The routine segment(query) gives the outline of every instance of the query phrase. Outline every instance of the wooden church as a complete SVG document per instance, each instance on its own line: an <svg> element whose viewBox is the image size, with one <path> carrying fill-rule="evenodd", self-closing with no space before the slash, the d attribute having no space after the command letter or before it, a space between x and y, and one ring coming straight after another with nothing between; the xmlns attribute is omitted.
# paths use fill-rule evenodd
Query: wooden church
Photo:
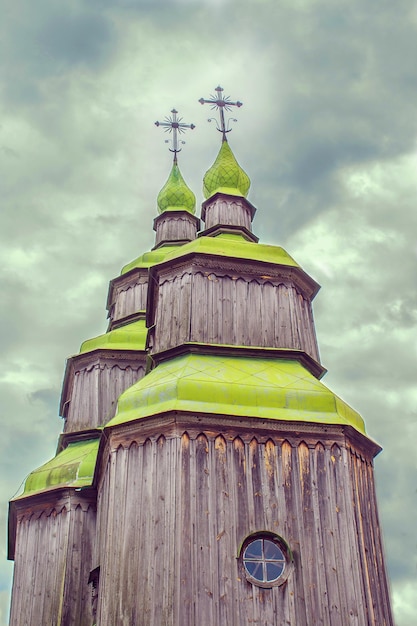
<svg viewBox="0 0 417 626"><path fill-rule="evenodd" d="M28 476L23 493L10 502L9 557L15 561L10 626L18 626L310 626L393 626L374 485L373 459L381 448L367 436L361 416L320 382L325 371L319 357L311 307L319 286L282 247L260 244L251 227L256 208L247 200L250 181L229 147L226 114L235 105L219 87L208 102L218 111L221 140L218 156L205 175L201 222L195 215L195 196L185 183L177 164L178 134L191 126L182 123L175 110L161 124L172 136L174 161L167 181L158 196L155 247L130 263L110 282L108 300L109 327L105 335L83 342L79 353L67 360L60 409L65 424L54 458Z"/></svg>

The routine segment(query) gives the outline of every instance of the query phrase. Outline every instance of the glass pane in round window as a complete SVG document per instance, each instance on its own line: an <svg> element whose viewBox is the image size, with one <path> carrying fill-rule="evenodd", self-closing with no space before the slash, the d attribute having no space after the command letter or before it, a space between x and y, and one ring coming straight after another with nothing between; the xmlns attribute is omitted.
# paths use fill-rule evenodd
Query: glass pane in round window
<svg viewBox="0 0 417 626"><path fill-rule="evenodd" d="M267 562L266 565L267 580L269 581L276 580L282 573L284 568L284 564L282 563L271 563Z"/></svg>
<svg viewBox="0 0 417 626"><path fill-rule="evenodd" d="M254 561L254 562L250 561L246 561L245 566L249 574L254 578L262 580L263 576L262 564L263 563Z"/></svg>
<svg viewBox="0 0 417 626"><path fill-rule="evenodd" d="M257 538L248 543L243 553L243 563L248 576L263 584L275 582L282 574L285 568L286 558L281 548L277 542L267 538Z"/></svg>
<svg viewBox="0 0 417 626"><path fill-rule="evenodd" d="M275 560L278 558L282 558L283 556L281 551L277 545L277 544L270 540L266 539L264 541L263 539L264 551L265 559L271 560L271 559Z"/></svg>
<svg viewBox="0 0 417 626"><path fill-rule="evenodd" d="M247 547L245 551L245 558L252 559L261 559L262 557L262 542L261 538L256 540L252 541Z"/></svg>

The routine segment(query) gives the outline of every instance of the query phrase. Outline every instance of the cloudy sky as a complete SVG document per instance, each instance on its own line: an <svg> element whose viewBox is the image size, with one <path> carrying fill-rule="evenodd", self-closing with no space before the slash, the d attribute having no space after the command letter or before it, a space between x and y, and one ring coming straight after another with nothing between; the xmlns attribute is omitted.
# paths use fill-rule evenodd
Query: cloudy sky
<svg viewBox="0 0 417 626"><path fill-rule="evenodd" d="M249 198L258 208L254 229L263 242L281 245L323 286L315 301L315 316L323 364L330 370L323 381L364 416L369 434L385 448L375 462L377 486L397 626L414 626L417 622L416 506L417 306L417 143L417 4L402 0L69 0L62 3L51 0L1 0L0 161L1 165L0 282L1 340L0 397L3 443L0 477L2 541L0 571L0 626L7 625L12 564L6 562L6 505L28 473L53 456L62 424L57 413L66 356L76 353L81 342L106 330L107 283L120 272L122 266L153 245L152 221L156 213L156 197L171 168L164 133L153 125L174 107L197 128L189 133L179 162L183 175L201 203L202 178L217 153L220 136L207 120L210 110L197 102L221 83L227 95L244 102L230 138L232 149L253 182Z"/></svg>

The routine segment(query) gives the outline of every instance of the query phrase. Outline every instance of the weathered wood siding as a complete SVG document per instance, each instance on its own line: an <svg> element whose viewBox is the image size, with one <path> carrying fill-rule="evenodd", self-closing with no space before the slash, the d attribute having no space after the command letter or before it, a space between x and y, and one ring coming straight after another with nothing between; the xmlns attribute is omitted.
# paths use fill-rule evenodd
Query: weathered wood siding
<svg viewBox="0 0 417 626"><path fill-rule="evenodd" d="M93 622L91 610L91 590L88 585L88 579L91 568L91 554L95 530L96 512L95 505L90 502L86 502L79 496L59 497L54 507L46 504L18 516L10 626L91 626Z"/></svg>
<svg viewBox="0 0 417 626"><path fill-rule="evenodd" d="M228 225L243 226L252 232L251 221L251 214L249 209L244 203L237 200L227 199L223 197L219 197L212 202L208 203L205 208L205 227L208 229L218 225Z"/></svg>
<svg viewBox="0 0 417 626"><path fill-rule="evenodd" d="M141 273L126 277L122 276L115 280L112 284L110 296L109 313L110 324L141 311L145 311L146 307L148 283L148 274Z"/></svg>
<svg viewBox="0 0 417 626"><path fill-rule="evenodd" d="M235 275L218 272L184 270L181 274L165 277L160 279L155 319L156 324L153 351L158 352L181 344L188 341L210 343L296 349L303 350L319 361L317 343L310 301L301 294L291 282Z"/></svg>
<svg viewBox="0 0 417 626"><path fill-rule="evenodd" d="M175 213L168 211L156 218L154 228L156 231L155 245L157 246L163 242L190 241L196 238L198 220L193 215L185 213Z"/></svg>
<svg viewBox="0 0 417 626"><path fill-rule="evenodd" d="M350 456L350 469L352 477L353 489L356 496L355 503L355 520L361 548L360 553L360 566L365 579L366 601L369 614L374 622L384 624L384 616L390 613L390 600L389 589L386 576L380 574L385 572L384 552L379 548L382 544L382 536L378 513L378 509L374 482L372 464L364 462L363 458L352 450ZM378 595L371 593L374 588L378 589Z"/></svg>
<svg viewBox="0 0 417 626"><path fill-rule="evenodd" d="M68 375L72 378L68 385L68 396L66 400L65 421L64 432L74 432L93 428L104 425L115 415L117 400L121 393L145 375L146 354L138 355L136 361L133 356L127 361L112 359L107 359L92 354L74 358L74 366Z"/></svg>
<svg viewBox="0 0 417 626"><path fill-rule="evenodd" d="M372 463L358 456L352 461L350 448L323 435L322 439L289 435L287 440L274 434L233 436L230 430L217 435L212 429L198 433L190 428L180 436L159 434L146 438L129 434L132 443L127 447L114 443L99 492L98 505L97 562L101 567L101 574L98 623L102 626L193 626L290 625L305 626L381 626L393 624L388 602L381 542L376 527ZM274 531L287 541L294 553L294 568L283 586L263 590L245 580L238 554L241 543L250 533L263 530ZM352 463L357 466L358 478L351 477ZM370 510L363 516L365 505Z"/></svg>

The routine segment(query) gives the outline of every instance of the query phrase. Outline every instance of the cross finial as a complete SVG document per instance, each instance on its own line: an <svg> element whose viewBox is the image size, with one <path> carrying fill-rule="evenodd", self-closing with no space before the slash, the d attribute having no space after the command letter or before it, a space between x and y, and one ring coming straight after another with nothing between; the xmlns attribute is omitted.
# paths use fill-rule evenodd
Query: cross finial
<svg viewBox="0 0 417 626"><path fill-rule="evenodd" d="M212 104L211 109L216 109L220 111L220 128L218 123L217 126L217 130L222 133L222 140L227 142L226 133L230 132L229 123L231 121L238 121L234 118L231 118L225 122L224 110L231 111L233 106L241 107L242 103L238 101L234 102L231 101L229 96L224 97L222 87L218 86L215 90L217 95L211 95L209 99L200 98L199 102L202 104ZM215 118L211 118L207 121L211 121Z"/></svg>
<svg viewBox="0 0 417 626"><path fill-rule="evenodd" d="M171 116L166 116L163 122L156 121L155 124L157 127L161 126L166 130L164 131L173 134L172 141L172 148L169 148L170 151L174 153L174 163L177 163L177 153L181 151L181 148L178 147L179 144L185 144L185 142L178 139L178 134L181 134L185 132L185 129L189 129L193 130L196 126L193 124L186 124L182 122L182 118L177 116L178 112L176 109L172 109ZM169 139L164 142L169 143Z"/></svg>

